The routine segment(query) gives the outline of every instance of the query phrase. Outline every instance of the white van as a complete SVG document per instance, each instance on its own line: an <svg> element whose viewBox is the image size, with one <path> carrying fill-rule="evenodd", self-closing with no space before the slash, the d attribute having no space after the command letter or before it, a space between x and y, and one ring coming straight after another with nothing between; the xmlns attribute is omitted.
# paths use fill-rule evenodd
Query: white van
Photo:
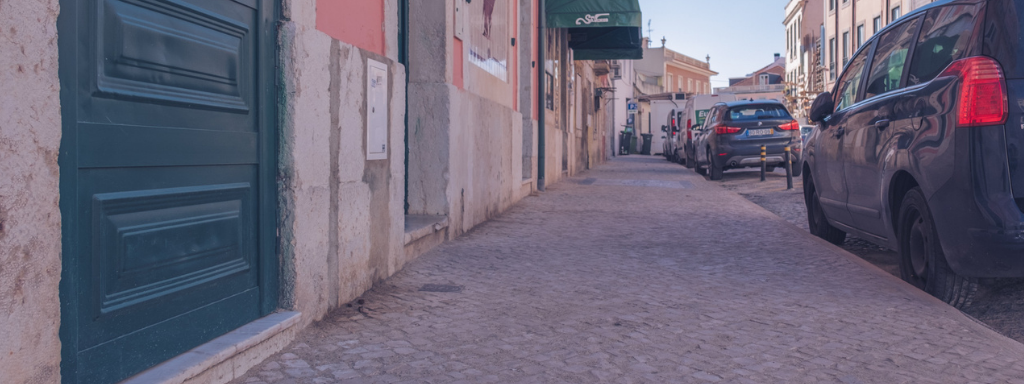
<svg viewBox="0 0 1024 384"><path fill-rule="evenodd" d="M702 125L709 111L713 105L722 102L729 102L737 100L737 95L729 93L724 94L696 95L686 100L681 119L681 133L675 136L675 152L673 157L685 164L688 168L692 168L694 163L693 156L693 134L692 130L694 126Z"/></svg>

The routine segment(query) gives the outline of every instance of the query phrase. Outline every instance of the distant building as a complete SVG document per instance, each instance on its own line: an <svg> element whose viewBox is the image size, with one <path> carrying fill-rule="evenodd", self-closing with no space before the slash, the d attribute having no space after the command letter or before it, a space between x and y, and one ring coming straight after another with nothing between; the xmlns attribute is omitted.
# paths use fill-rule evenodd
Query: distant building
<svg viewBox="0 0 1024 384"><path fill-rule="evenodd" d="M775 54L774 59L770 64L757 70L745 77L729 78L730 86L726 87L715 88L714 93L719 94L730 93L737 94L739 98L770 99L774 99L782 101L785 87L784 80L786 73L786 59L779 54Z"/></svg>
<svg viewBox="0 0 1024 384"><path fill-rule="evenodd" d="M647 47L647 39L645 38L643 43L644 49L643 59L636 61L635 70L645 78L644 82L650 82L650 78L659 78L660 91L655 93L667 93L708 94L712 92L709 78L719 74L711 69L709 62L690 57L670 49L664 46L665 40L662 40L662 47L654 48Z"/></svg>

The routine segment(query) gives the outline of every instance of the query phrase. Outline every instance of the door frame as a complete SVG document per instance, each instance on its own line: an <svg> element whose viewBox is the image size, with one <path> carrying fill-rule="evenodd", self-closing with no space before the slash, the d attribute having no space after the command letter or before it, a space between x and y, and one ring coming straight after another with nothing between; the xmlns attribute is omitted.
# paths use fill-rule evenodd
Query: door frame
<svg viewBox="0 0 1024 384"><path fill-rule="evenodd" d="M74 273L79 259L75 237L68 235L75 232L81 210L74 197L77 191L77 114L73 105L77 100L79 67L77 62L78 36L78 14L84 0L59 0L61 11L57 18L59 70L62 136L58 158L61 223L61 279L59 283L60 316L59 337L61 344L60 374L63 382L73 382L77 377L78 329L78 315L73 304L79 283ZM278 41L281 3L274 0L255 0L260 7L258 18L261 24L257 56L260 87L256 95L259 107L260 163L258 174L260 180L257 219L259 269L257 273L260 290L259 314L263 317L278 309L280 291L279 229L280 225L278 182L278 168L280 113L278 63L280 48Z"/></svg>

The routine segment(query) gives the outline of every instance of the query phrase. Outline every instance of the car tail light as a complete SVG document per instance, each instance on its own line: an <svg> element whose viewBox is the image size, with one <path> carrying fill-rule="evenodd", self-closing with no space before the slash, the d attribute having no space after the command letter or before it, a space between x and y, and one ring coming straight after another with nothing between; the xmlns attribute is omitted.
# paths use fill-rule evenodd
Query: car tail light
<svg viewBox="0 0 1024 384"><path fill-rule="evenodd" d="M691 126L692 128L692 119L688 119L686 125L685 129L690 129Z"/></svg>
<svg viewBox="0 0 1024 384"><path fill-rule="evenodd" d="M674 130L675 129L677 128L677 122L675 117L672 117L671 122L671 126Z"/></svg>
<svg viewBox="0 0 1024 384"><path fill-rule="evenodd" d="M788 123L780 125L779 128L781 130L798 130L800 127L798 122L794 120Z"/></svg>
<svg viewBox="0 0 1024 384"><path fill-rule="evenodd" d="M740 129L742 128L735 127L731 127L723 125L719 125L714 128L716 129L715 130L716 134L728 134L737 133L742 130Z"/></svg>
<svg viewBox="0 0 1024 384"><path fill-rule="evenodd" d="M691 129L687 129L687 138L688 140L692 140L692 131Z"/></svg>
<svg viewBox="0 0 1024 384"><path fill-rule="evenodd" d="M956 61L950 64L939 77L956 76L961 80L957 108L957 126L962 127L967 127L1004 124L1008 116L1007 93L1003 73L998 62L991 58L982 56L977 56Z"/></svg>

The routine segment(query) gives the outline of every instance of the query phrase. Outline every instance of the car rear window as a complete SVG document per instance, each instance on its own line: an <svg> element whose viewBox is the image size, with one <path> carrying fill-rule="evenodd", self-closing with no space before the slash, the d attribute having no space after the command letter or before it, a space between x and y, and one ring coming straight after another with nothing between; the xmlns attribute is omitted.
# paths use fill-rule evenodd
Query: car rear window
<svg viewBox="0 0 1024 384"><path fill-rule="evenodd" d="M980 5L954 5L935 8L927 12L914 54L909 74L908 85L914 85L929 81L933 79L952 62L967 57L973 44Z"/></svg>
<svg viewBox="0 0 1024 384"><path fill-rule="evenodd" d="M776 119L791 118L787 110L782 105L750 105L730 108L728 114L728 121L755 121L765 119Z"/></svg>

